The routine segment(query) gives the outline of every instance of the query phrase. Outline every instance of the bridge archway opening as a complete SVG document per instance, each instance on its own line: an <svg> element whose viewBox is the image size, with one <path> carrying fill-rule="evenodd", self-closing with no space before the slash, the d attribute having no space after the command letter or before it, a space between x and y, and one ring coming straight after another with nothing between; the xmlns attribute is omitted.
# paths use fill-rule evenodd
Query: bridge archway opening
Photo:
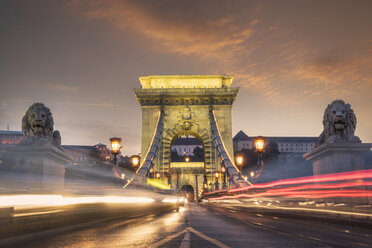
<svg viewBox="0 0 372 248"><path fill-rule="evenodd" d="M204 162L205 160L204 155L204 145L200 139L193 135L181 135L179 136L174 138L171 144L171 162Z"/></svg>
<svg viewBox="0 0 372 248"><path fill-rule="evenodd" d="M190 185L184 185L181 187L181 191L185 193L185 196L189 202L195 201L194 200L194 188Z"/></svg>

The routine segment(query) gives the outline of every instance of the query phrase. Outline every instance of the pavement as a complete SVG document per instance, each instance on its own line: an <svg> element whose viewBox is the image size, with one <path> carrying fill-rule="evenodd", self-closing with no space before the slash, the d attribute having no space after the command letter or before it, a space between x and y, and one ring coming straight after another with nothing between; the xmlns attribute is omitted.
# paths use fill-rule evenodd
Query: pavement
<svg viewBox="0 0 372 248"><path fill-rule="evenodd" d="M232 209L222 208L203 204L189 203L178 212L172 212L156 215L151 215L128 219L121 219L99 222L89 225L75 226L18 237L7 242L0 242L0 247L44 247L49 248L74 247L178 247L184 248L203 247L258 247L354 247L372 247L372 230L367 227L362 227L355 225L349 225L345 223L328 223L324 221L296 218L288 218L236 211Z"/></svg>

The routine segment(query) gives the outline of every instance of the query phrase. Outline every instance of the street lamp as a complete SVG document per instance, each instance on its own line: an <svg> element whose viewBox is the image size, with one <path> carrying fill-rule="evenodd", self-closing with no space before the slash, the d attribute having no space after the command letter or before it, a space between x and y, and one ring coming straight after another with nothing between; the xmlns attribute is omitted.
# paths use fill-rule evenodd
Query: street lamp
<svg viewBox="0 0 372 248"><path fill-rule="evenodd" d="M258 136L254 141L256 151L258 155L258 159L257 164L259 168L257 177L260 173L263 167L263 160L262 155L264 151L265 144L265 140L262 136ZM253 175L254 177L254 174Z"/></svg>
<svg viewBox="0 0 372 248"><path fill-rule="evenodd" d="M254 142L255 144L255 148L257 153L263 153L264 149L265 141L263 137L262 136L258 136L255 140Z"/></svg>
<svg viewBox="0 0 372 248"><path fill-rule="evenodd" d="M133 167L137 167L139 165L140 161L140 157L137 155L132 155L130 159L131 163Z"/></svg>
<svg viewBox="0 0 372 248"><path fill-rule="evenodd" d="M185 162L190 162L190 158L189 157L185 157Z"/></svg>
<svg viewBox="0 0 372 248"><path fill-rule="evenodd" d="M120 150L122 147L120 144L121 142L121 138L115 137L111 138L110 137L111 148L111 152L114 156L114 165L116 165L117 161L116 155L117 156L119 154Z"/></svg>
<svg viewBox="0 0 372 248"><path fill-rule="evenodd" d="M219 172L215 172L215 174L214 174L216 179L215 184L215 190L218 190L219 188L219 184L218 180L219 176Z"/></svg>
<svg viewBox="0 0 372 248"><path fill-rule="evenodd" d="M160 172L156 172L155 176L156 176L157 179L159 179L161 175L160 176Z"/></svg>
<svg viewBox="0 0 372 248"><path fill-rule="evenodd" d="M226 170L225 166L223 166L221 167L221 171L223 174L223 181L222 188L225 188L226 186Z"/></svg>
<svg viewBox="0 0 372 248"><path fill-rule="evenodd" d="M237 154L235 157L236 164L240 167L244 164L244 156L240 154Z"/></svg>
<svg viewBox="0 0 372 248"><path fill-rule="evenodd" d="M255 174L252 170L250 173L250 177L253 178Z"/></svg>

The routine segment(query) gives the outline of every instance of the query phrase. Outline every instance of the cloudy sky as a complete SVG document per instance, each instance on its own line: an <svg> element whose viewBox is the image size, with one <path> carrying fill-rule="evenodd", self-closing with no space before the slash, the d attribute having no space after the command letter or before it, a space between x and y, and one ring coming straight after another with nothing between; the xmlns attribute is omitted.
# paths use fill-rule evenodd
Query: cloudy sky
<svg viewBox="0 0 372 248"><path fill-rule="evenodd" d="M131 154L140 152L141 122L141 111L131 89L140 87L138 76L182 74L223 74L234 75L233 86L242 88L233 107L233 133L243 130L249 135L286 136L318 136L322 130L322 117L324 109L332 100L340 98L351 104L357 116L358 121L356 133L364 142L372 142L372 18L371 13L372 1L312 0L275 1L171 0L136 1L116 0L95 1L87 0L55 1L43 0L13 1L2 0L0 7L0 129L21 130L21 117L32 103L38 101L44 102L53 112L56 129L60 130L63 144L81 144L92 145L100 142L108 144L108 137L119 136L123 138L124 154Z"/></svg>

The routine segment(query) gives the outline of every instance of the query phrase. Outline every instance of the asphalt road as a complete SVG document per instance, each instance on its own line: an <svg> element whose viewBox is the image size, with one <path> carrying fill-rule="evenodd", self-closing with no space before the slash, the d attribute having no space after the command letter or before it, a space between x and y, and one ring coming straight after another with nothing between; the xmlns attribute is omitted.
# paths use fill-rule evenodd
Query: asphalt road
<svg viewBox="0 0 372 248"><path fill-rule="evenodd" d="M153 215L124 220L115 220L100 222L91 225L77 226L20 237L13 239L12 243L3 244L3 247L59 247L111 247L179 247L183 248L196 247L309 247L372 247L372 230L366 227L349 226L306 219L286 219L282 217L260 215L236 211L232 209L212 208L207 209L201 205L190 203L178 213L174 212L155 216Z"/></svg>

